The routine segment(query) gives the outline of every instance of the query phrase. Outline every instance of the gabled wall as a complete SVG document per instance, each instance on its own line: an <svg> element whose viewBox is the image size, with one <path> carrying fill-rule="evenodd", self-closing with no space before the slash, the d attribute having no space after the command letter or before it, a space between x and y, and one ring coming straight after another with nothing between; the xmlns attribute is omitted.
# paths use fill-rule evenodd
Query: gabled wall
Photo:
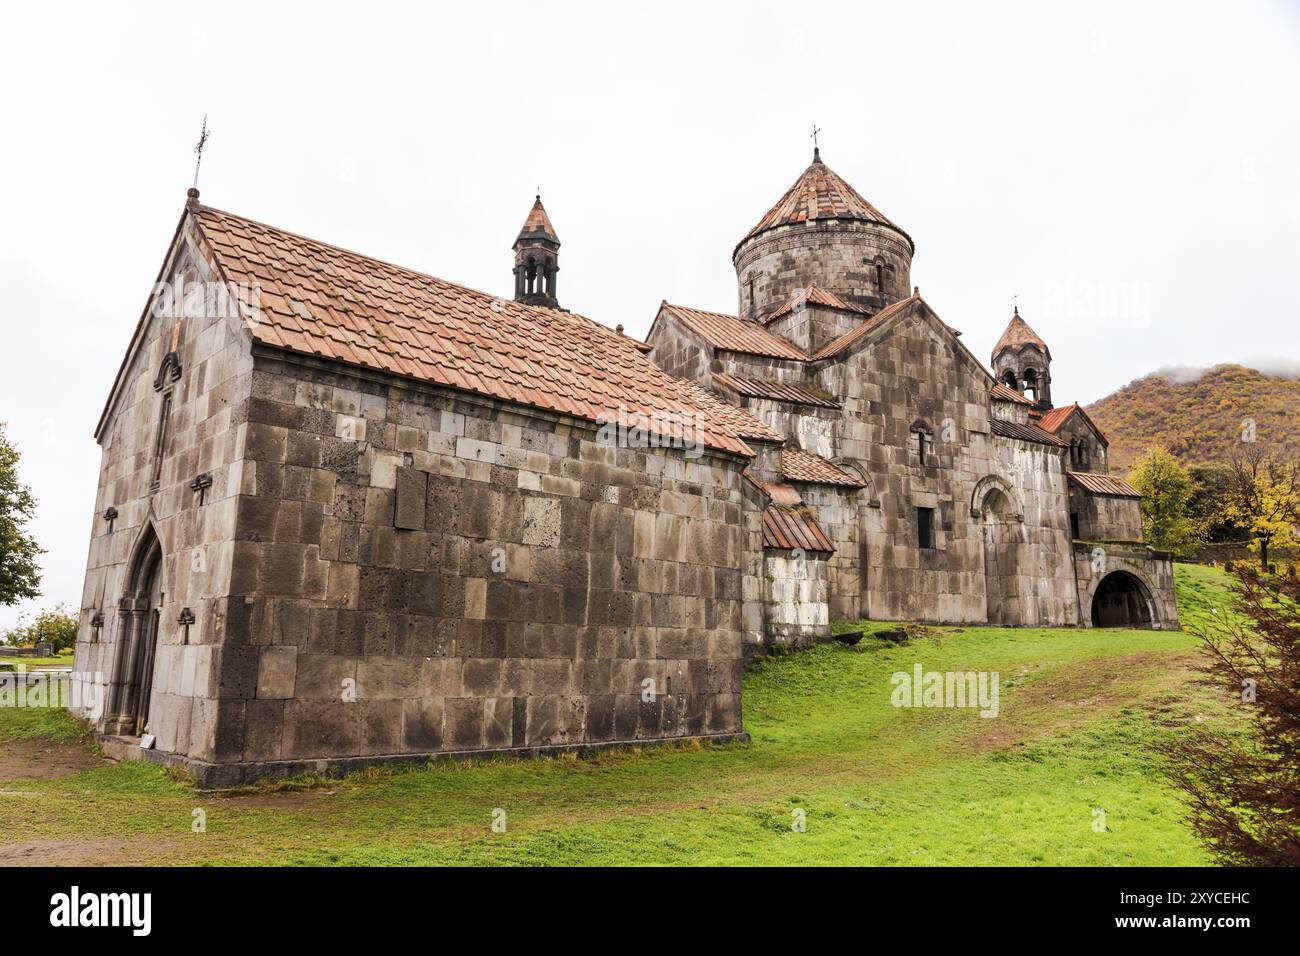
<svg viewBox="0 0 1300 956"><path fill-rule="evenodd" d="M1024 442L993 438L989 431L989 378L922 304L886 324L843 359L818 368L818 385L846 403L838 443L838 457L858 464L872 478L879 507L865 517L867 581L860 613L874 618L980 623L989 618L989 590L986 575L984 519L971 514L976 485L987 476L1000 476L1014 491L1017 501L1009 513L1024 516L1005 529L1015 564L999 569L1017 582L1017 589L994 585L993 602L1016 602L1004 616L1021 623L1071 624L1075 616L1066 509L1064 466L1058 451ZM935 509L934 548L918 547L917 507ZM926 463L919 460L917 433L912 426L924 421L932 431L932 450Z"/></svg>
<svg viewBox="0 0 1300 956"><path fill-rule="evenodd" d="M133 552L151 524L162 544L162 601L148 729L156 735L159 748L201 755L213 753L224 624L235 527L236 498L242 478L242 443L252 369L248 335L238 322L222 314L159 318L150 309L140 327L98 436L102 451L99 481L90 521L91 536L74 663L74 678L103 708L115 673L120 677L127 613L122 607ZM160 280L173 286L183 274L191 282L218 282L188 221L179 232ZM159 481L153 488L154 452L162 395L153 385L176 334L181 376L163 375L173 397ZM202 472L213 481L201 496L189 485ZM103 711L84 706L79 712L105 726ZM185 607L195 615L188 631L176 621ZM102 516L112 506L119 514L111 525ZM91 626L96 614L102 615L103 627Z"/></svg>

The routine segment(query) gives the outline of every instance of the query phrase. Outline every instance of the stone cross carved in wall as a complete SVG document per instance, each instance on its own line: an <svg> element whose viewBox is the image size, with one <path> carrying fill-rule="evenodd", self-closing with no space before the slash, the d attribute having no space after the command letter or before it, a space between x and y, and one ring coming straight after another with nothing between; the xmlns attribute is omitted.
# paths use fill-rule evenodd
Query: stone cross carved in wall
<svg viewBox="0 0 1300 956"><path fill-rule="evenodd" d="M192 490L197 492L199 497L198 505L201 506L205 503L205 497L207 489L211 487L213 483L212 475L206 473L202 473L195 477L191 482L189 486Z"/></svg>
<svg viewBox="0 0 1300 956"><path fill-rule="evenodd" d="M195 616L193 612L190 608L186 607L181 610L176 622L181 625L183 629L183 643L188 644L190 627L195 621Z"/></svg>
<svg viewBox="0 0 1300 956"><path fill-rule="evenodd" d="M103 514L103 518L108 522L108 533L112 534L114 522L119 515L118 511L115 507L109 506Z"/></svg>

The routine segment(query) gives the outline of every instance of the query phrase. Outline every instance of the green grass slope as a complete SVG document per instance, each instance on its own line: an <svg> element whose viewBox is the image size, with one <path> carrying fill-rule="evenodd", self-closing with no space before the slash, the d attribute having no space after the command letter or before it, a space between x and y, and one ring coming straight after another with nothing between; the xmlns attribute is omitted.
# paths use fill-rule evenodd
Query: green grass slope
<svg viewBox="0 0 1300 956"><path fill-rule="evenodd" d="M1221 705L1188 679L1196 641L1190 634L1115 630L941 628L909 645L829 645L771 660L746 676L743 698L751 745L657 748L595 756L443 765L412 771L370 771L339 781L301 780L234 796L200 795L150 764L120 764L57 779L0 782L0 790L30 794L34 800L0 800L0 864L16 853L41 862L324 864L787 864L1196 865L1211 861L1183 824L1180 802L1153 771L1148 742ZM919 664L926 670L998 671L1001 712L989 719L972 710L894 708L891 676ZM1204 568L1178 568L1185 620L1222 603L1222 575ZM505 833L490 828L496 809L505 810ZM195 810L203 810L206 832L193 832ZM15 718L0 711L0 729ZM802 815L806 831L791 826Z"/></svg>

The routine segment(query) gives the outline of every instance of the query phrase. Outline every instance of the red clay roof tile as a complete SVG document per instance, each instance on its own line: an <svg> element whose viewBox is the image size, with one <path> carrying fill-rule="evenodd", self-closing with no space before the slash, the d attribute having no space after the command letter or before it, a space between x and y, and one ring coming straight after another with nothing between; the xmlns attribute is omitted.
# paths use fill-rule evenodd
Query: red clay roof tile
<svg viewBox="0 0 1300 956"><path fill-rule="evenodd" d="M826 484L851 487L862 487L862 482L855 476L841 469L828 460L809 452L798 449L787 448L782 450L781 467L782 475L787 481Z"/></svg>
<svg viewBox="0 0 1300 956"><path fill-rule="evenodd" d="M1114 497L1141 498L1141 493L1125 480L1114 476L1094 473L1067 471L1069 480L1080 486L1090 493Z"/></svg>
<svg viewBox="0 0 1300 956"><path fill-rule="evenodd" d="M808 355L791 343L775 335L762 326L733 316L685 307L663 302L661 306L661 314L667 314L691 329L715 347L742 353L794 360L806 360Z"/></svg>
<svg viewBox="0 0 1300 956"><path fill-rule="evenodd" d="M578 314L528 306L473 290L195 203L188 208L229 282L254 285L259 274L274 272L276 292L262 291L258 321L249 323L255 341L455 388L528 404L590 420L616 417L620 408L650 416L700 416L705 445L751 456L743 435L778 441L780 437L743 410L728 406L701 386L672 378L650 362L632 340ZM229 257L220 251L231 247L247 250L242 258Z"/></svg>
<svg viewBox="0 0 1300 956"><path fill-rule="evenodd" d="M812 163L778 201L749 232L741 243L762 232L778 226L821 219L849 219L876 223L889 227L903 236L914 250L914 244L909 236L821 161L818 150Z"/></svg>
<svg viewBox="0 0 1300 956"><path fill-rule="evenodd" d="M764 322L769 323L791 311L797 306L803 304L810 304L819 305L842 311L865 313L870 312L866 308L849 302L838 295L813 284L802 290L802 295L792 293L789 299L774 311Z"/></svg>
<svg viewBox="0 0 1300 956"><path fill-rule="evenodd" d="M1034 402L1020 393L1000 382L995 381L992 385L991 390L992 397L996 400L1005 401L1033 406Z"/></svg>
<svg viewBox="0 0 1300 956"><path fill-rule="evenodd" d="M1059 447L1068 447L1068 443L1035 425L1001 420L994 418L989 421L991 431L995 435Z"/></svg>
<svg viewBox="0 0 1300 956"><path fill-rule="evenodd" d="M764 548L783 549L798 548L808 552L834 553L834 547L816 520L805 510L780 508L774 505L766 508L762 514Z"/></svg>
<svg viewBox="0 0 1300 956"><path fill-rule="evenodd" d="M732 390L743 396L765 399L787 403L837 409L843 407L841 403L806 386L730 375L723 373L714 373L712 379L715 384Z"/></svg>

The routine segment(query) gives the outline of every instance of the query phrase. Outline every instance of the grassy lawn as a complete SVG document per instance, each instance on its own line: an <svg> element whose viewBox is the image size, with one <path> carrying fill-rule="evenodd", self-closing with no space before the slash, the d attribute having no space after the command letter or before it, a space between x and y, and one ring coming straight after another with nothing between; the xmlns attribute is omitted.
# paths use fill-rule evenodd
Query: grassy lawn
<svg viewBox="0 0 1300 956"><path fill-rule="evenodd" d="M404 771L366 771L337 782L305 779L231 796L200 795L151 764L126 763L50 779L0 783L0 864L20 849L34 862L398 864L921 864L1193 865L1212 862L1183 825L1178 797L1163 785L1146 747L1191 719L1231 719L1226 703L1189 679L1197 641L1185 633L1115 630L939 628L901 647L869 638L854 648L829 645L767 661L744 679L744 719L752 744L648 749L589 757L491 761ZM920 663L925 670L999 672L1000 714L982 719L976 710L895 708L890 676ZM70 716L0 710L0 741L45 736L88 747ZM1223 604L1223 574L1209 569L1178 567L1179 602L1186 622ZM496 808L505 810L506 832L491 831ZM196 809L203 811L207 832L192 832ZM797 810L806 821L806 833L791 829Z"/></svg>
<svg viewBox="0 0 1300 956"><path fill-rule="evenodd" d="M23 665L29 670L60 667L70 667L73 662L74 653L71 649L49 657L28 657L6 656L5 648L0 647L0 669L3 669L3 665Z"/></svg>

